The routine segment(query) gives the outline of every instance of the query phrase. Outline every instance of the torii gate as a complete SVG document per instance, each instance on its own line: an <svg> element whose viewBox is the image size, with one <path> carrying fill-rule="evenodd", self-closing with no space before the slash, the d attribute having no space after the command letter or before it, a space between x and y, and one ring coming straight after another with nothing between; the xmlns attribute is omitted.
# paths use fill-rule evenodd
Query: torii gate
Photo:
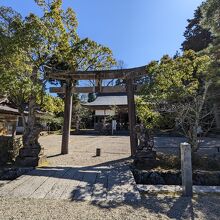
<svg viewBox="0 0 220 220"><path fill-rule="evenodd" d="M50 92L55 93L64 93L65 95L64 117L64 121L62 139L61 154L68 154L69 144L70 129L71 125L72 107L72 93L84 93L101 92L105 93L112 92L110 93L119 92L127 92L128 107L129 123L130 137L131 155L134 155L136 151L137 141L136 134L134 130L136 123L136 115L134 95L135 87L133 83L135 77L146 75L146 65L141 67L126 69L112 70L90 71L69 71L55 72L47 73L47 78L50 79L62 80L66 81L66 85L58 88L54 87L50 88ZM126 86L114 86L100 87L100 81L107 79L126 79ZM96 80L95 92L93 87L74 87L73 84L74 80Z"/></svg>

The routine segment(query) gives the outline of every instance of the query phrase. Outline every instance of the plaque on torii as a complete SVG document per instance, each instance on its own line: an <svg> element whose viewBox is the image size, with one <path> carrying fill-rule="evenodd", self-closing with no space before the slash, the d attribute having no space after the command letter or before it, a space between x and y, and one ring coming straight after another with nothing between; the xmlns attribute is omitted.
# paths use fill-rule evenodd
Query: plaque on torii
<svg viewBox="0 0 220 220"><path fill-rule="evenodd" d="M65 94L64 117L63 132L62 137L61 154L68 154L69 144L70 129L71 125L72 107L72 93L91 93L95 92L110 93L127 92L128 107L129 123L130 137L131 155L135 155L137 144L137 139L135 131L136 120L136 116L134 95L134 91L139 88L134 86L133 82L135 77L146 75L146 65L141 67L127 69L111 70L89 71L53 71L47 73L47 78L55 80L62 80L66 82L64 87L51 87L50 92L54 93L58 93ZM126 82L126 86L100 86L99 83L102 80L108 80L110 79L124 79ZM96 80L96 87L75 87L72 83L76 80Z"/></svg>

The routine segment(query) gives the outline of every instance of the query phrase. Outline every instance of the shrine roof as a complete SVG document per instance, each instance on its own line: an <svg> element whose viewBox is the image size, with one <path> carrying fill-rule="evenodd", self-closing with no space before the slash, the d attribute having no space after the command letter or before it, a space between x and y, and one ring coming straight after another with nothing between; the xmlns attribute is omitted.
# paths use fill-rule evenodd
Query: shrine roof
<svg viewBox="0 0 220 220"><path fill-rule="evenodd" d="M6 105L4 105L0 104L0 113L12 114L19 115L18 109L13 108Z"/></svg>
<svg viewBox="0 0 220 220"><path fill-rule="evenodd" d="M127 101L127 97L126 93L100 93L102 94L98 94L96 99L93 102L87 103L82 104L85 106L117 106L126 106L128 105Z"/></svg>

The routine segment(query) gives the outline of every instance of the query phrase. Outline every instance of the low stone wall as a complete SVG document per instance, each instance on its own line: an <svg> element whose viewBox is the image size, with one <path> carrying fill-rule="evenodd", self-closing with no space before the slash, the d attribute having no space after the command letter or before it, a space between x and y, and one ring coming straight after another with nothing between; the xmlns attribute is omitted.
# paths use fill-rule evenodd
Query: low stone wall
<svg viewBox="0 0 220 220"><path fill-rule="evenodd" d="M10 156L8 155L10 155L9 150L11 146L12 141L12 137L4 136L0 136L0 166L6 164L9 160Z"/></svg>
<svg viewBox="0 0 220 220"><path fill-rule="evenodd" d="M181 172L178 170L174 170L154 171L147 171L135 169L132 169L132 170L135 180L137 184L156 185L181 185L182 182L181 177ZM198 170L193 172L193 185L216 186L220 186L220 171L202 171Z"/></svg>
<svg viewBox="0 0 220 220"><path fill-rule="evenodd" d="M11 161L12 161L14 162L19 154L19 150L23 147L22 138L23 137L15 137L13 140L12 148L8 151L10 152L10 157Z"/></svg>
<svg viewBox="0 0 220 220"><path fill-rule="evenodd" d="M15 137L14 139L10 136L0 136L0 166L2 166L10 162L11 163L13 163L18 155L19 154L19 150L22 146L22 138L20 137Z"/></svg>

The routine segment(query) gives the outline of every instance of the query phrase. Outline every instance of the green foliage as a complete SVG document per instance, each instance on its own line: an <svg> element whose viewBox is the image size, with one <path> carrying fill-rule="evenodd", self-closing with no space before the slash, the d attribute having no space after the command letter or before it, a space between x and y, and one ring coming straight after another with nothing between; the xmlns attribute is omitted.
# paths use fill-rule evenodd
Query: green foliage
<svg viewBox="0 0 220 220"><path fill-rule="evenodd" d="M219 0L208 0L203 3L201 7L202 13L201 26L211 32L211 33L213 37L213 41L209 46L204 52L205 53L209 55L212 59L212 64L210 70L213 74L214 76L214 80L213 78L214 83L211 88L210 91L211 97L212 95L212 99L216 104L218 107L220 103L219 101L220 83L220 32L220 28L219 24L220 18L220 4Z"/></svg>
<svg viewBox="0 0 220 220"><path fill-rule="evenodd" d="M205 55L197 55L194 51L190 50L191 51L185 51L183 55L173 59L166 55L158 62L154 61L150 63L147 67L147 71L149 75L149 82L144 85L142 92L145 96L145 100L155 102L159 101L160 103L164 101L174 101L182 99L182 100L186 99L191 96L195 95L202 90L202 85L204 81L211 77L208 71L208 67L210 63L210 58Z"/></svg>
<svg viewBox="0 0 220 220"><path fill-rule="evenodd" d="M148 103L145 101L140 97L139 97L134 101L136 102L137 114L137 115L141 122L142 123L144 124L146 128L150 129L154 129L154 128L158 127L161 117L160 113L154 110L152 106L152 104Z"/></svg>
<svg viewBox="0 0 220 220"><path fill-rule="evenodd" d="M106 68L110 68L116 61L112 58L112 53L110 49L99 44L87 38L81 40L77 34L77 29L78 23L74 11L69 7L65 12L62 8L61 10L62 0L47 1L41 1L36 1L42 8L44 12L43 16L39 17L33 14L28 15L23 20L21 16L10 8L0 7L0 24L1 36L0 34L1 49L0 54L2 58L0 62L1 81L6 87L1 89L1 93L10 93L12 89L10 91L12 80L16 85L17 83L21 77L22 84L26 82L27 86L22 89L28 88L26 94L30 94L37 96L41 91L40 87L44 86L43 79L44 68L51 64L51 61L55 61L55 63L67 63L68 69L77 70L86 70Z"/></svg>
<svg viewBox="0 0 220 220"><path fill-rule="evenodd" d="M29 110L27 123L25 125L25 132L23 140L28 144L30 135L36 125L36 109L39 109L39 105L49 111L56 112L60 111L61 104L45 95L45 89L46 81L44 78L45 70L51 69L47 67L57 68L57 64L64 64L68 69L73 71L78 70L86 70L106 68L110 68L115 62L110 49L99 44L87 38L81 40L77 34L78 23L74 11L70 8L62 10L62 0L53 0L49 1L39 0L34 1L42 8L43 16L39 17L32 13L24 18L12 9L5 7L0 7L0 53L1 57L0 64L0 83L1 85L0 94L7 94L10 98L17 106L22 114L28 104Z"/></svg>
<svg viewBox="0 0 220 220"><path fill-rule="evenodd" d="M72 118L72 124L74 128L76 128L77 131L81 129L82 128L84 128L87 124L88 123L92 120L92 112L88 109L83 106L82 105L78 97L79 96L75 96L74 98L73 96L73 101Z"/></svg>
<svg viewBox="0 0 220 220"><path fill-rule="evenodd" d="M189 51L185 51L182 56L177 56L173 59L166 55L158 62L154 61L147 66L147 71L149 75L149 79L145 84L140 94L145 103L151 103L151 105L143 104L138 107L138 114L141 120L145 122L145 124L153 128L157 125L160 125L161 120L159 120L159 113L155 114L155 112L161 112L162 122L164 115L172 113L173 118L171 121L175 120L182 132L188 139L194 150L198 150L197 131L200 126L202 127L202 123L207 116L210 116L210 112L204 109L207 99L207 92L211 84L213 75L209 71L211 60L208 55L199 55L191 50ZM147 119L150 117L150 123ZM151 121L153 122L151 126Z"/></svg>
<svg viewBox="0 0 220 220"><path fill-rule="evenodd" d="M219 0L207 0L207 1L203 3L202 7L202 11L203 17L201 24L204 25L202 26L210 30L215 37L220 37L220 28L219 24L220 16L220 4Z"/></svg>
<svg viewBox="0 0 220 220"><path fill-rule="evenodd" d="M46 94L43 98L42 108L44 111L52 113L58 115L56 114L63 113L64 109L64 102L61 98L57 97L54 97L48 94Z"/></svg>
<svg viewBox="0 0 220 220"><path fill-rule="evenodd" d="M215 72L216 76L216 81L219 80L220 73L219 69L220 63L220 27L219 23L220 19L220 4L219 0L207 0L202 6L202 17L201 24L203 28L205 28L211 32L214 39L212 43L209 48L205 51L211 57L213 61L212 66L212 70Z"/></svg>
<svg viewBox="0 0 220 220"><path fill-rule="evenodd" d="M95 99L95 93L89 93L88 96L88 102L93 102Z"/></svg>
<svg viewBox="0 0 220 220"><path fill-rule="evenodd" d="M21 112L25 110L25 104L28 103L28 99L33 90L40 91L38 83L34 84L30 77L30 72L32 72L32 66L30 65L31 61L28 55L21 46L22 37L18 30L21 28L22 21L21 16L10 8L0 7L0 43L1 50L0 51L1 58L0 61L0 84L1 82L0 94L8 96L18 107Z"/></svg>

